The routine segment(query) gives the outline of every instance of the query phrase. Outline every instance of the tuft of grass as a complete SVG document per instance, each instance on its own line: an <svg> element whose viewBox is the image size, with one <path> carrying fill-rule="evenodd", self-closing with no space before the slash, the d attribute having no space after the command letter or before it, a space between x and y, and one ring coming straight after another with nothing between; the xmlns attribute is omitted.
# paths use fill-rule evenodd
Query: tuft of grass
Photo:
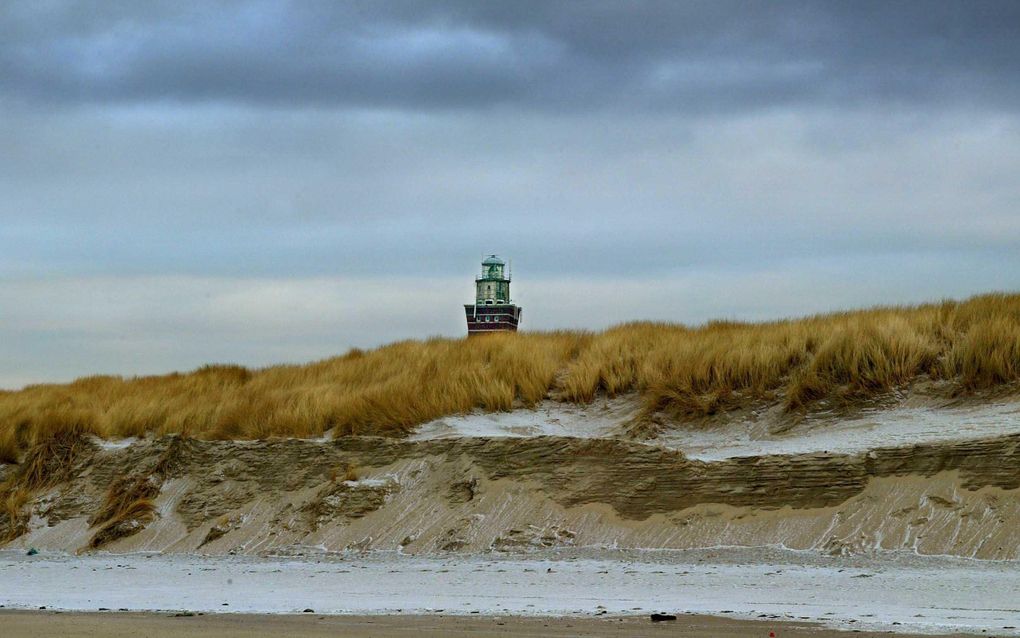
<svg viewBox="0 0 1020 638"><path fill-rule="evenodd" d="M31 494L29 490L22 488L6 490L0 497L0 546L17 538L28 531L29 516L23 509L28 502Z"/></svg>
<svg viewBox="0 0 1020 638"><path fill-rule="evenodd" d="M962 393L1020 383L1020 294L990 294L969 299L905 307L884 307L762 323L712 322L699 326L643 322L624 324L598 333L570 332L495 334L480 338L405 341L311 363L251 370L237 366L207 366L192 372L134 378L95 376L62 385L38 385L0 394L0 462L43 463L29 452L63 429L104 437L177 434L207 439L259 439L278 436L315 437L330 429L335 436L366 435L401 437L423 421L472 410L501 411L534 404L548 398L585 404L600 396L636 393L642 398L645 415L661 414L680 419L698 418L757 401L781 402L788 411L809 411L820 402L850 402L876 396L924 377L938 380ZM33 487L54 479L53 468L66 465L66 459L51 467L35 466L21 473ZM43 456L62 454L59 444Z"/></svg>
<svg viewBox="0 0 1020 638"><path fill-rule="evenodd" d="M942 363L942 374L949 378L959 378L965 389L971 390L984 389L1010 383L1020 378L1020 321L1015 316L997 315L973 322L950 347Z"/></svg>
<svg viewBox="0 0 1020 638"><path fill-rule="evenodd" d="M335 467L330 470L329 477L329 481L332 483L343 481L357 481L359 478L359 474L357 468L352 464L348 463L340 467Z"/></svg>
<svg viewBox="0 0 1020 638"><path fill-rule="evenodd" d="M155 500L159 495L164 481L174 475L180 470L189 440L184 436L173 436L148 473L131 474L118 477L109 486L102 505L88 520L89 526L98 528L89 541L88 548L95 549L115 540L139 532L155 518Z"/></svg>
<svg viewBox="0 0 1020 638"><path fill-rule="evenodd" d="M112 517L103 523L90 539L88 546L92 549L97 549L115 540L132 535L144 529L145 525L155 517L155 506L152 500L148 498L140 498L125 503Z"/></svg>
<svg viewBox="0 0 1020 638"><path fill-rule="evenodd" d="M159 494L161 487L161 481L148 476L129 476L118 477L108 489L102 506L88 521L90 527L101 525L121 519L138 510L138 503L143 502L151 503Z"/></svg>
<svg viewBox="0 0 1020 638"><path fill-rule="evenodd" d="M18 441L17 433L15 428L0 429L0 464L12 464L17 463L21 446Z"/></svg>
<svg viewBox="0 0 1020 638"><path fill-rule="evenodd" d="M85 413L61 414L51 411L45 412L34 430L28 430L23 423L9 431L8 437L17 439L30 432L33 442L21 460L0 485L0 545L7 543L28 531L29 515L23 511L35 491L52 486L65 480L69 477L81 455L94 445L88 438L94 432L89 415Z"/></svg>
<svg viewBox="0 0 1020 638"><path fill-rule="evenodd" d="M191 441L186 432L171 437L166 448L157 459L150 474L161 482L179 474L185 462L187 451Z"/></svg>
<svg viewBox="0 0 1020 638"><path fill-rule="evenodd" d="M343 481L356 481L359 479L359 475L357 469L354 465L348 464L345 469L344 474Z"/></svg>
<svg viewBox="0 0 1020 638"><path fill-rule="evenodd" d="M22 488L32 491L52 486L66 480L80 455L93 445L88 437L95 431L87 426L87 420L62 422L55 417L47 417L38 424L33 436L35 443L28 450L10 478L13 488Z"/></svg>
<svg viewBox="0 0 1020 638"><path fill-rule="evenodd" d="M902 385L923 374L934 372L940 357L939 349L933 337L915 329L902 317L894 315L870 320L849 319L829 332L819 343L813 357L797 369L786 390L787 408L807 407L811 402L829 397L843 399L866 398Z"/></svg>

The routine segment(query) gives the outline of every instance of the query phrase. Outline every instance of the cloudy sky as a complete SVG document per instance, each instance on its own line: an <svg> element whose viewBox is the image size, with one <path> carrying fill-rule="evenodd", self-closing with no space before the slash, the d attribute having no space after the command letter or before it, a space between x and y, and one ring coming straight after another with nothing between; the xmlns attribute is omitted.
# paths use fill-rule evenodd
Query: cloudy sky
<svg viewBox="0 0 1020 638"><path fill-rule="evenodd" d="M0 388L98 373L137 374L189 369L210 361L257 365L304 361L400 339L465 333L461 304L471 300L474 272L486 252L511 257L526 329L599 328L626 320L762 319L883 303L910 303L1020 287L1020 2L527 2L152 2L8 0L0 4Z"/></svg>

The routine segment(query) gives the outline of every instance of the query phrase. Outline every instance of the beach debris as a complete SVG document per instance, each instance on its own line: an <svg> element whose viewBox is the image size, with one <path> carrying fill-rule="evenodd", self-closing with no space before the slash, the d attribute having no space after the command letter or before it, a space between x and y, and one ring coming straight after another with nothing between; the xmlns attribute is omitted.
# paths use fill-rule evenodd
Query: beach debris
<svg viewBox="0 0 1020 638"><path fill-rule="evenodd" d="M505 533L495 537L489 548L498 551L512 551L531 548L545 548L572 545L576 536L576 532L557 525L542 527L528 525L527 527L518 529L509 529Z"/></svg>
<svg viewBox="0 0 1020 638"><path fill-rule="evenodd" d="M479 482L477 478L470 478L472 479L453 483L450 487L447 498L451 503L460 504L466 503L472 501L477 496Z"/></svg>
<svg viewBox="0 0 1020 638"><path fill-rule="evenodd" d="M39 552L36 548L32 547L26 552L27 557L28 556L33 556L38 554Z"/></svg>
<svg viewBox="0 0 1020 638"><path fill-rule="evenodd" d="M238 525L238 518L230 519L223 515L209 530L199 546L200 547L212 542L221 538Z"/></svg>
<svg viewBox="0 0 1020 638"><path fill-rule="evenodd" d="M652 613L650 616L651 621L654 622L673 621L677 620L677 616L672 614Z"/></svg>

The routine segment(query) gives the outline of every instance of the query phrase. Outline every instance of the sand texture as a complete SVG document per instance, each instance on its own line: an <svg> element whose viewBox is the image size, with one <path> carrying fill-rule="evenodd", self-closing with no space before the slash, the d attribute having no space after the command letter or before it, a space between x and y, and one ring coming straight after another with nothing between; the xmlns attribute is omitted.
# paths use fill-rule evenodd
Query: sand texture
<svg viewBox="0 0 1020 638"><path fill-rule="evenodd" d="M458 552L518 551L554 547L681 548L774 545L839 554L884 549L991 559L1020 558L1020 471L1020 432L952 438L940 432L909 445L877 446L862 452L806 449L797 430L770 437L774 447L787 440L790 453L729 455L707 460L687 457L681 448L661 445L662 431L651 442L622 436L624 421L611 436L612 425L596 422L598 436L583 436L575 424L572 435L498 436L491 432L398 440L374 437L345 437L333 440L206 441L168 437L83 446L63 482L36 495L29 507L28 531L8 546L74 552L88 549L242 554L384 550L415 554ZM140 486L154 495L154 511L103 526L95 523L117 485ZM1012 414L1012 407L995 406L996 413Z"/></svg>
<svg viewBox="0 0 1020 638"><path fill-rule="evenodd" d="M702 616L681 616L674 622L653 623L647 619L627 618L579 619L502 617L372 616L365 617L304 615L296 616L212 615L179 617L168 614L15 612L0 612L5 637L13 638L34 638L38 636L62 636L68 638L134 638L139 635L157 638L182 638L214 635L223 638L286 636L295 638L332 637L396 638L414 636L440 637L455 636L508 636L538 638L552 638L584 636L601 637L625 636L636 638L667 636L684 636L690 638L745 638L749 636L768 636L769 630L784 638L843 638L847 632L819 627L811 624L782 622L768 623ZM888 633L863 631L852 635L862 638L877 638ZM943 636L960 636L964 634L937 634ZM909 638L915 634L897 634Z"/></svg>
<svg viewBox="0 0 1020 638"><path fill-rule="evenodd" d="M695 421L637 420L636 397L625 397L579 406L546 401L533 408L490 414L473 413L427 422L406 438L356 436L219 442L174 436L109 441L87 438L68 440L50 477L15 508L0 508L0 531L16 532L0 553L1 605L19 609L160 611L164 614L5 614L4 634L119 635L184 635L193 630L235 635L271 626L298 635L456 635L609 635L625 626L628 635L755 635L773 621L788 635L824 635L831 630L1020 635L1020 569L1020 408L1014 396L938 405L923 397L907 396L841 413L816 413L797 420L768 404ZM724 615L726 620L683 619L669 626L642 622L651 611ZM24 466L0 465L0 476L17 476ZM326 619L289 616L310 606ZM60 624L73 617L76 634ZM215 616L172 616L183 612Z"/></svg>
<svg viewBox="0 0 1020 638"><path fill-rule="evenodd" d="M953 631L1007 636L1020 636L1020 571L1014 561L987 561L886 552L873 556L828 556L815 552L733 547L683 551L548 549L523 554L458 552L424 557L375 552L274 557L182 554L84 554L0 552L0 605L7 608L76 611L116 610L205 613L294 614L310 609L321 615L396 615L598 618L605 616L647 617L654 612L710 614L766 622L802 621L848 630L942 633Z"/></svg>

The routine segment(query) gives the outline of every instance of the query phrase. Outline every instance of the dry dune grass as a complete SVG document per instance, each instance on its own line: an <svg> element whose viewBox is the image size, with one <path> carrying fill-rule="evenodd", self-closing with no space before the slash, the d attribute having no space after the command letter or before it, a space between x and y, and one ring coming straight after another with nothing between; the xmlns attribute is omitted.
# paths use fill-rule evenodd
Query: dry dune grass
<svg viewBox="0 0 1020 638"><path fill-rule="evenodd" d="M82 428L76 414L70 414L65 422L52 415L33 424L23 424L30 431L25 435L31 445L19 464L6 474L5 478L0 484L0 546L27 531L30 515L25 508L30 502L34 492L54 485L68 478L76 462L84 452L94 445L87 437L94 432Z"/></svg>
<svg viewBox="0 0 1020 638"><path fill-rule="evenodd" d="M0 492L0 546L18 537L28 530L29 515L23 510L29 499L31 494L29 490L22 488L15 488Z"/></svg>
<svg viewBox="0 0 1020 638"><path fill-rule="evenodd" d="M100 523L96 523L99 527L90 539L88 546L91 549L97 549L113 541L136 533L145 527L155 516L155 504L151 498L137 498L123 503L120 508L114 512L110 518Z"/></svg>
<svg viewBox="0 0 1020 638"><path fill-rule="evenodd" d="M597 334L578 332L502 334L473 339L436 339L400 342L367 352L354 350L345 355L306 365L250 370L235 366L208 366L190 373L138 378L89 377L64 385L42 385L0 394L0 461L12 461L34 444L50 441L61 431L110 437L174 433L205 438L263 438L273 436L318 436L331 427L337 436L359 434L398 436L431 418L478 409L497 412L551 397L564 401L587 402L598 396L638 392L645 402L645 414L662 413L680 418L704 416L755 400L782 401L788 410L808 410L819 401L851 401L899 387L922 376L945 381L960 392L1012 384L1020 379L1020 295L996 294L913 307L880 308L766 323L713 322L700 327L649 323L625 324Z"/></svg>
<svg viewBox="0 0 1020 638"><path fill-rule="evenodd" d="M112 521L116 521L138 510L138 504L150 503L158 495L161 487L161 482L147 476L135 476L127 475L115 479L108 490L102 506L88 521L90 526L103 525Z"/></svg>
<svg viewBox="0 0 1020 638"><path fill-rule="evenodd" d="M89 549L97 549L115 540L137 533L156 517L155 500L159 495L165 480L177 472L180 460L188 441L180 436L175 436L156 460L150 472L141 471L116 477L108 488L102 505L88 520L89 526L96 529L88 544Z"/></svg>
<svg viewBox="0 0 1020 638"><path fill-rule="evenodd" d="M21 489L32 491L52 486L66 479L75 462L84 451L94 445L86 438L95 431L84 428L70 414L67 421L61 421L54 415L49 415L46 419L34 424L31 440L31 446L20 463L4 482L0 488Z"/></svg>

